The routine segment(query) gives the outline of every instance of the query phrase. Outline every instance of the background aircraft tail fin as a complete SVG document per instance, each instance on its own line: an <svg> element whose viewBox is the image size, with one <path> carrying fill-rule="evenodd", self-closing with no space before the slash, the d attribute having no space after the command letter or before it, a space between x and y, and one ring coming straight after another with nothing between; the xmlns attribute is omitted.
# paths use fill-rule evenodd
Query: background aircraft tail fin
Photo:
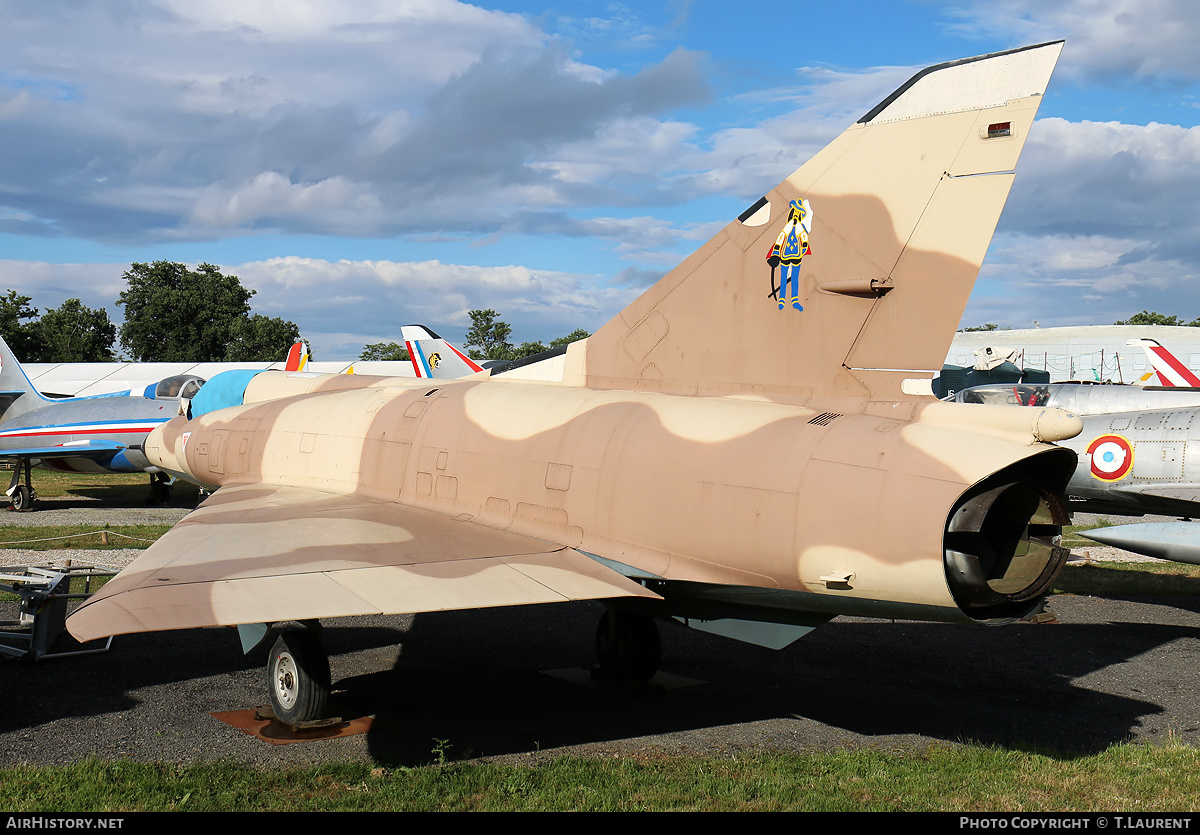
<svg viewBox="0 0 1200 835"><path fill-rule="evenodd" d="M902 399L923 388L942 365L1011 185L1018 157L1062 46L1060 41L933 66L916 75L654 285L588 340L584 351L569 352L568 376L600 388L634 388L709 395L738 394L779 398L853 394L873 399Z"/></svg>
<svg viewBox="0 0 1200 835"><path fill-rule="evenodd" d="M402 327L402 336L418 377L441 379L452 379L467 376L483 370L479 364L423 325L407 325Z"/></svg>
<svg viewBox="0 0 1200 835"><path fill-rule="evenodd" d="M0 337L0 422L40 407L52 401L42 395L31 382L6 342Z"/></svg>
<svg viewBox="0 0 1200 835"><path fill-rule="evenodd" d="M1156 340L1152 339L1136 339L1128 341L1127 345L1142 347L1146 354L1160 381L1160 385L1167 387L1200 387L1200 379L1169 351Z"/></svg>
<svg viewBox="0 0 1200 835"><path fill-rule="evenodd" d="M290 349L285 366L285 371L303 371L309 359L309 352L307 344L301 340L293 344Z"/></svg>

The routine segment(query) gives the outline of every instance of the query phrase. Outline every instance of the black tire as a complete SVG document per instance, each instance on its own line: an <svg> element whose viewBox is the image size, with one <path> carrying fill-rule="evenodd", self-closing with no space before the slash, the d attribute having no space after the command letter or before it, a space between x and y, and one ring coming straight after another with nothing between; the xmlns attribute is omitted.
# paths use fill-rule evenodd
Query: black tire
<svg viewBox="0 0 1200 835"><path fill-rule="evenodd" d="M15 511L24 512L31 510L33 505L33 498L30 490L27 486L22 484L17 486L12 496L12 506Z"/></svg>
<svg viewBox="0 0 1200 835"><path fill-rule="evenodd" d="M150 483L150 495L148 500L148 504L153 505L162 505L170 502L171 492L170 485L164 480L153 478Z"/></svg>
<svg viewBox="0 0 1200 835"><path fill-rule="evenodd" d="M283 631L274 644L267 666L268 689L272 708L277 718L287 724L296 724L321 718L325 710L331 686L331 678L327 655L316 635L306 628Z"/></svg>
<svg viewBox="0 0 1200 835"><path fill-rule="evenodd" d="M661 657L661 647L657 624L653 618L610 606L599 622L596 637L596 650L602 673L609 677L626 680L647 681L653 677L658 670Z"/></svg>

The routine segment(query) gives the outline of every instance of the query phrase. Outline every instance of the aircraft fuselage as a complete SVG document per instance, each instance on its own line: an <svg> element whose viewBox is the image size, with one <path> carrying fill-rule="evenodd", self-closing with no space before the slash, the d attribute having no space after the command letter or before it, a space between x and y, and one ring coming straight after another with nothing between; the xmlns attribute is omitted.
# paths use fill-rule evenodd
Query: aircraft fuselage
<svg viewBox="0 0 1200 835"><path fill-rule="evenodd" d="M127 397L100 397L52 401L41 407L16 416L0 424L0 457L13 450L44 450L44 455L30 456L42 468L86 472L141 472L149 465L140 450L115 449L97 456L82 457L75 453L91 444L102 442L111 446L140 446L149 432L176 414L179 405L175 402ZM56 447L64 453L60 458L55 455Z"/></svg>
<svg viewBox="0 0 1200 835"><path fill-rule="evenodd" d="M167 424L146 440L149 462L210 488L261 481L392 501L569 546L633 568L645 577L800 593L806 610L953 620L1017 617L1027 588L1041 583L1052 556L1025 539L1031 516L1047 527L1056 524L1046 507L1074 462L1065 452L1029 441L1032 410L999 410L1023 421L1024 440L974 431L997 411L943 404L876 403L856 414L735 398L707 398L483 380L374 386L256 403ZM982 527L1001 539L1002 557L959 557L972 546L952 544ZM951 561L964 559L977 576L952 576ZM858 524L865 514L880 519L874 526Z"/></svg>

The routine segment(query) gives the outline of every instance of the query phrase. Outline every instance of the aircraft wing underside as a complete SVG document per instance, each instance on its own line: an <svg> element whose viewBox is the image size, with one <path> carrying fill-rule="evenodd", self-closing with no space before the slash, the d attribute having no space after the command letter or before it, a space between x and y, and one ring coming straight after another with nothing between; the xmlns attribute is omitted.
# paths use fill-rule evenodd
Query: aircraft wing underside
<svg viewBox="0 0 1200 835"><path fill-rule="evenodd" d="M1132 486L1128 488L1121 488L1128 492L1151 496L1157 498L1167 498L1187 502L1193 502L1200 503L1200 484L1183 482L1170 483Z"/></svg>
<svg viewBox="0 0 1200 835"><path fill-rule="evenodd" d="M145 631L358 615L406 613L635 596L658 597L654 593L572 549L395 503L301 488L252 484L224 487L173 528L70 617L68 627L77 639Z"/></svg>
<svg viewBox="0 0 1200 835"><path fill-rule="evenodd" d="M8 459L39 458L99 458L111 455L126 449L126 445L114 442L98 441L94 440L89 442L68 446L56 445L14 448L0 450L0 460Z"/></svg>

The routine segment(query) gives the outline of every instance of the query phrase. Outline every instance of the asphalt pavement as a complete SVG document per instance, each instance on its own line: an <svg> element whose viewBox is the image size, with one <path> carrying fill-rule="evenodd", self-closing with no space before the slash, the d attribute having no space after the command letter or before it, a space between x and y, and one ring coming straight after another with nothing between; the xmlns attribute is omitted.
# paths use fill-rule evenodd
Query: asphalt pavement
<svg viewBox="0 0 1200 835"><path fill-rule="evenodd" d="M825 750L865 746L895 751L968 741L1073 755L1094 752L1121 741L1200 743L1200 669L1200 597L1110 600L1061 594L1048 602L1057 622L987 627L840 617L784 650L772 651L663 623L663 672L647 687L619 687L590 678L593 637L602 604L583 603L331 621L325 631L335 685L333 708L345 720L370 718L365 734L273 746L213 716L265 704L265 646L244 657L233 629L208 629L117 637L108 653L40 661L0 663L0 765L69 763L89 756L183 763L202 760L229 760L268 766L362 760L388 765L419 765L443 756L528 761L565 752L592 755L634 755L655 752L723 756L755 750Z"/></svg>

